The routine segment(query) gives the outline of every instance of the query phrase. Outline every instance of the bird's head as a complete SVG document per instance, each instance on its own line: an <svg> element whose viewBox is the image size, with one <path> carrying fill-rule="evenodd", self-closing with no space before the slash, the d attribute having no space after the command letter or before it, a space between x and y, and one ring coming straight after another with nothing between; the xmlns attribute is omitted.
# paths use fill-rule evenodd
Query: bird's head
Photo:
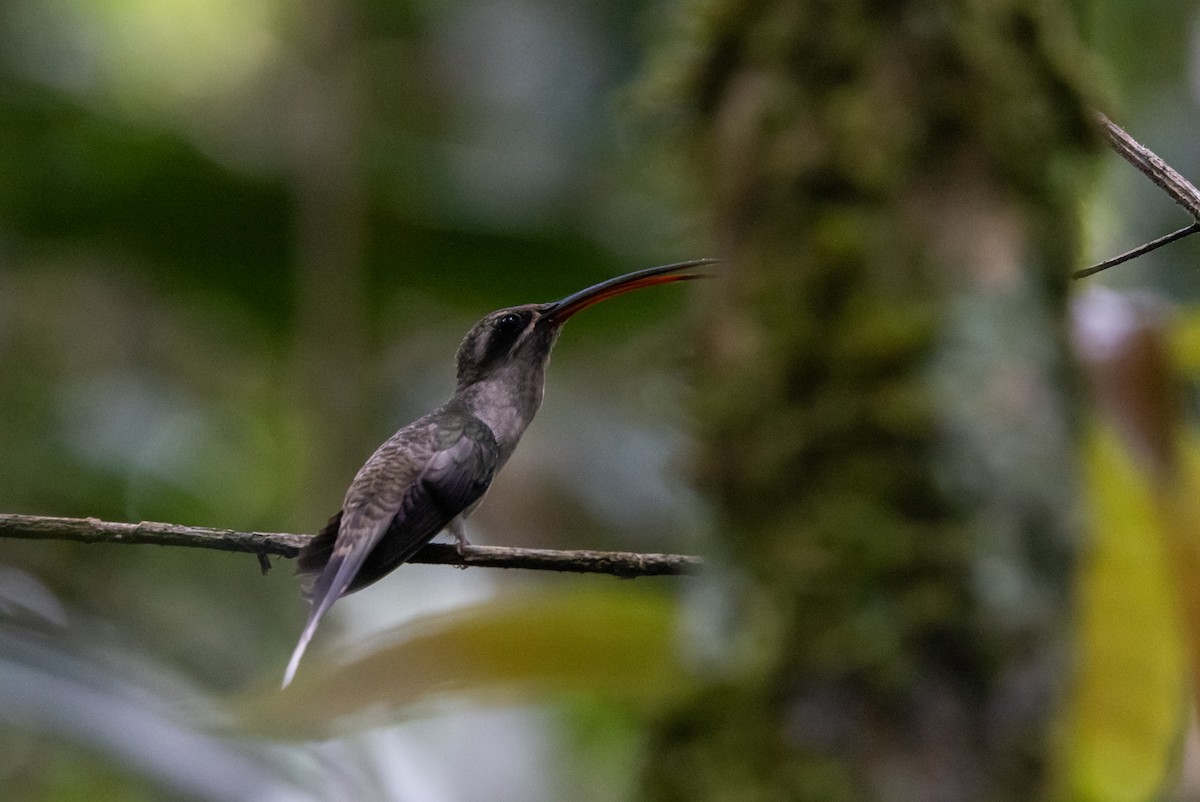
<svg viewBox="0 0 1200 802"><path fill-rule="evenodd" d="M460 391L468 387L512 370L539 370L544 368L556 339L564 323L577 312L604 300L641 288L703 277L702 268L714 264L715 260L697 260L646 269L608 280L553 302L521 305L492 312L473 326L464 339L457 353L458 387Z"/></svg>

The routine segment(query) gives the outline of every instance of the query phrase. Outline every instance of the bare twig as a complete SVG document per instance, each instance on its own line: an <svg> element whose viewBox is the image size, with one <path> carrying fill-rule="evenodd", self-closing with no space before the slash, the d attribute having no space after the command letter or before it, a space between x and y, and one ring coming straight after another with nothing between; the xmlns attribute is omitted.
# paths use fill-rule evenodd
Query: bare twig
<svg viewBox="0 0 1200 802"><path fill-rule="evenodd" d="M1200 231L1200 223L1192 223L1190 225L1100 263L1074 272L1070 277L1077 279L1089 276L1141 256L1167 244Z"/></svg>
<svg viewBox="0 0 1200 802"><path fill-rule="evenodd" d="M284 533L240 532L234 530L151 522L131 523L110 522L91 519L0 514L0 537L63 540L87 543L124 543L192 547L252 553L264 560L269 554L293 559L310 536ZM701 558L687 555L589 551L568 551L500 547L468 546L461 555L453 544L430 543L409 560L415 563L526 569L581 573L596 573L628 578L643 576L695 574L703 564Z"/></svg>
<svg viewBox="0 0 1200 802"><path fill-rule="evenodd" d="M1200 191L1186 179L1145 146L1135 140L1119 126L1098 112L1097 116L1105 135L1114 151L1136 168L1162 189L1195 220L1200 222Z"/></svg>
<svg viewBox="0 0 1200 802"><path fill-rule="evenodd" d="M1096 114L1102 130L1112 149L1162 189L1193 218L1193 224L1099 264L1073 273L1072 278L1079 279L1137 257L1200 230L1200 192L1193 184L1172 168L1156 154L1134 139L1123 129L1101 113Z"/></svg>

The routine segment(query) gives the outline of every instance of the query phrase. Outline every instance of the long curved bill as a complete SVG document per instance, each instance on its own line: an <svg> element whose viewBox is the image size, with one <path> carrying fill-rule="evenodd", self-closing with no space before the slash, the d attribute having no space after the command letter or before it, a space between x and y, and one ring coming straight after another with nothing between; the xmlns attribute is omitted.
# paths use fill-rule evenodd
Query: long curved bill
<svg viewBox="0 0 1200 802"><path fill-rule="evenodd" d="M570 295L549 305L543 314L542 319L554 325L560 325L577 312L604 300L642 288L674 282L701 278L707 275L702 269L718 263L715 259L702 259L648 268L610 279Z"/></svg>

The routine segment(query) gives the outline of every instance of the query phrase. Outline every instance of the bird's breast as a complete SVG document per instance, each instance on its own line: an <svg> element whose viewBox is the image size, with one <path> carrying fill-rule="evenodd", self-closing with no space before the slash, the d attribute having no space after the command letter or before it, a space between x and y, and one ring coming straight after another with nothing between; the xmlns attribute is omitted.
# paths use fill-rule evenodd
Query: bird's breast
<svg viewBox="0 0 1200 802"><path fill-rule="evenodd" d="M526 429L533 413L526 415L517 406L504 406L490 406L476 411L476 415L492 432L499 446L503 460L509 456Z"/></svg>

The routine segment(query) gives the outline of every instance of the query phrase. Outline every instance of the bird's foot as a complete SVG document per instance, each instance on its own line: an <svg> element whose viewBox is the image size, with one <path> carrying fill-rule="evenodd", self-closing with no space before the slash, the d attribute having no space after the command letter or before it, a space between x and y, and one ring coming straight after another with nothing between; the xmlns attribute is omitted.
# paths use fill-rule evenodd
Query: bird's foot
<svg viewBox="0 0 1200 802"><path fill-rule="evenodd" d="M460 557L466 556L466 551L471 545L466 536L462 520L457 517L450 522L448 527L456 542L456 549Z"/></svg>

